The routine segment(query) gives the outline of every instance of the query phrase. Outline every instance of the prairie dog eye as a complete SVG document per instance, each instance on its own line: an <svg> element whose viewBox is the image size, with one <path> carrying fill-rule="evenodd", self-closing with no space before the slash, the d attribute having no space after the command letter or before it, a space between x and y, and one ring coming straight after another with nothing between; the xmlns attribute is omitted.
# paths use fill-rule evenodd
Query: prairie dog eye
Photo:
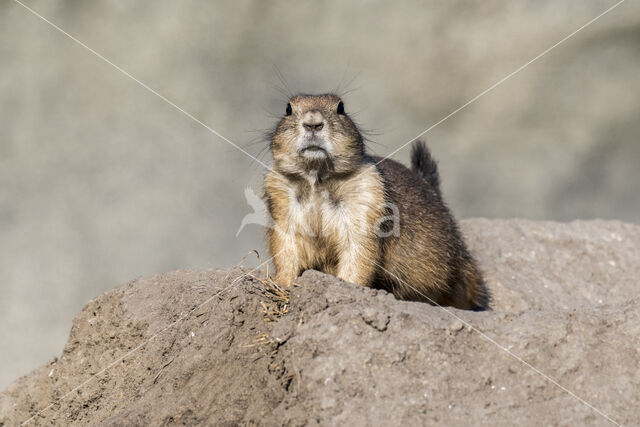
<svg viewBox="0 0 640 427"><path fill-rule="evenodd" d="M287 103L286 110L286 115L289 116L292 114L292 108L290 103Z"/></svg>
<svg viewBox="0 0 640 427"><path fill-rule="evenodd" d="M343 102L339 102L337 108L337 113L343 115L344 113L344 106Z"/></svg>

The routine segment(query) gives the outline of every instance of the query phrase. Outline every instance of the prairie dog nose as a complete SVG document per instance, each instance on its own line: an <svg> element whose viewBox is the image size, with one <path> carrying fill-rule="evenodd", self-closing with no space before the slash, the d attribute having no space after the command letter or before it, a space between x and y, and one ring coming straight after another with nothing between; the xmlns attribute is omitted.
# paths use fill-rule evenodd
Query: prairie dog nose
<svg viewBox="0 0 640 427"><path fill-rule="evenodd" d="M309 131L318 131L322 129L324 125L324 118L319 111L309 111L305 113L302 119L302 123L304 128Z"/></svg>

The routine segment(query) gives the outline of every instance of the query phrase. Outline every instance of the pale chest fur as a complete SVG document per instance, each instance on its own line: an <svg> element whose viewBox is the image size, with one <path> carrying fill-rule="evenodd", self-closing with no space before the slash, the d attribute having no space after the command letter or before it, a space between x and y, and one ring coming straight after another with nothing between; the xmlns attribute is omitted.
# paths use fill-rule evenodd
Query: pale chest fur
<svg viewBox="0 0 640 427"><path fill-rule="evenodd" d="M348 262L356 251L372 252L377 244L375 230L376 224L384 215L385 203L383 182L374 165L366 165L347 178L331 180L320 184L313 179L294 183L281 176L275 174L267 179L266 188L270 201L271 214L274 220L274 232L278 234L282 243L292 249L299 269L320 268L335 274L338 268L338 264Z"/></svg>

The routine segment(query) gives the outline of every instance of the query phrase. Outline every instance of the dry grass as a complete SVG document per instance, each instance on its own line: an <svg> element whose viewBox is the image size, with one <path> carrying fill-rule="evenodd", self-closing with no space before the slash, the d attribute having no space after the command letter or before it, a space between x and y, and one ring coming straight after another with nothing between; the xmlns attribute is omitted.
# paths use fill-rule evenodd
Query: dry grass
<svg viewBox="0 0 640 427"><path fill-rule="evenodd" d="M244 345L244 347L256 347L269 344L272 344L273 342L268 334L264 333L257 336L254 343L250 344Z"/></svg>
<svg viewBox="0 0 640 427"><path fill-rule="evenodd" d="M269 273L269 265L263 261L257 251L253 250L257 257L263 273L260 277L250 273L249 276L263 285L261 290L268 301L261 302L266 322L274 321L287 313L289 308L290 300L290 290L286 287L279 284L274 280Z"/></svg>

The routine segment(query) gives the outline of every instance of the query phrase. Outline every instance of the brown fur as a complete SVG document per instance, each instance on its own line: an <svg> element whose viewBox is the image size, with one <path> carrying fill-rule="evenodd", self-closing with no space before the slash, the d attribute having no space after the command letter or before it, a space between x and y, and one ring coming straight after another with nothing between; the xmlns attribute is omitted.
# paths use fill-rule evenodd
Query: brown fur
<svg viewBox="0 0 640 427"><path fill-rule="evenodd" d="M436 165L423 143L415 143L412 157L413 171L392 160L366 156L363 139L356 126L346 114L337 112L341 101L336 95L295 96L290 101L291 113L284 116L270 138L275 167L265 176L265 197L273 222L267 233L267 241L275 262L277 282L288 285L306 269L317 269L357 284L387 289L398 298L478 310L487 309L489 297L480 273L463 240L453 217L441 198Z"/></svg>

